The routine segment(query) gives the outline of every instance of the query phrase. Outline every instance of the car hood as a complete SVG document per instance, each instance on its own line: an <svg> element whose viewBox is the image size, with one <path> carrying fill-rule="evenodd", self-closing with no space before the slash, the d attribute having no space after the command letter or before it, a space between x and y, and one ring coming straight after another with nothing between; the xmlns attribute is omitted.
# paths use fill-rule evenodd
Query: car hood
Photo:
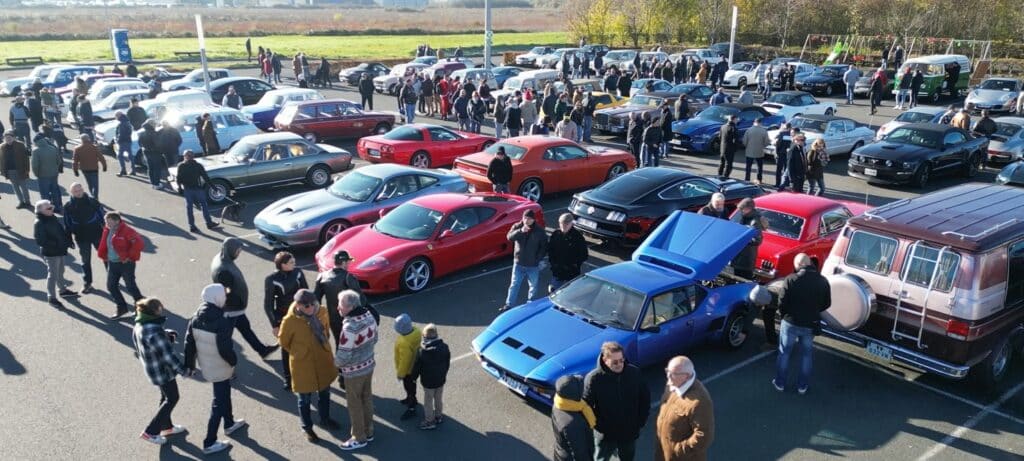
<svg viewBox="0 0 1024 461"><path fill-rule="evenodd" d="M337 235L325 245L316 254L318 265L322 271L333 268L333 258L326 255L334 255L338 250L345 249L354 260L350 269L357 272L360 264L375 256L385 253L401 252L404 247L424 245L429 241L404 240L379 233L373 229L371 223L351 228ZM403 265L405 261L398 261L392 260L387 268L397 265Z"/></svg>
<svg viewBox="0 0 1024 461"><path fill-rule="evenodd" d="M973 102L996 103L1000 103L1014 99L1018 93L999 90L989 90L977 89L971 91L968 95L967 100ZM1006 100L1002 100L1006 96L1011 96Z"/></svg>
<svg viewBox="0 0 1024 461"><path fill-rule="evenodd" d="M721 273L725 266L737 256L751 241L757 234L753 228L730 221L678 210L672 213L662 224L657 227L632 255L632 261L645 262L676 271L688 278L696 280L713 280Z"/></svg>
<svg viewBox="0 0 1024 461"><path fill-rule="evenodd" d="M324 189L313 190L281 199L264 208L256 217L256 221L261 221L268 224L286 228L291 224L298 222L306 222L327 216L342 215L348 208L362 204L341 198Z"/></svg>
<svg viewBox="0 0 1024 461"><path fill-rule="evenodd" d="M242 164L232 157L225 154L218 155L198 158L195 160L203 165L207 171L239 165Z"/></svg>
<svg viewBox="0 0 1024 461"><path fill-rule="evenodd" d="M14 78L3 80L2 83L9 89L17 88L25 84L33 81L35 79L22 77L20 78Z"/></svg>
<svg viewBox="0 0 1024 461"><path fill-rule="evenodd" d="M747 75L750 71L734 70L727 70L725 74L725 78L728 79L735 77L738 77Z"/></svg>
<svg viewBox="0 0 1024 461"><path fill-rule="evenodd" d="M900 161L913 161L918 160L927 153L934 152L934 149L915 145L889 142L882 141L864 146L857 151L857 155L864 155L887 160Z"/></svg>
<svg viewBox="0 0 1024 461"><path fill-rule="evenodd" d="M622 116L634 112L642 112L655 109L648 106L632 105L627 103L625 105L616 107L603 109L596 112L598 114L604 114L610 117Z"/></svg>
<svg viewBox="0 0 1024 461"><path fill-rule="evenodd" d="M684 121L677 121L672 123L672 131L676 133L691 136L697 133L706 132L713 129L718 129L724 124L721 122L697 118L691 118Z"/></svg>
<svg viewBox="0 0 1024 461"><path fill-rule="evenodd" d="M104 122L98 124L94 126L94 131L102 133L107 133L105 132L116 130L116 128L119 123L117 120L112 120Z"/></svg>
<svg viewBox="0 0 1024 461"><path fill-rule="evenodd" d="M997 176L995 182L999 184L1004 184L1011 183L1012 177L1020 175L1021 170L1024 170L1024 161L1016 161L1016 162L1009 164L1000 171ZM1020 185L1019 182L1014 185Z"/></svg>
<svg viewBox="0 0 1024 461"><path fill-rule="evenodd" d="M244 106L240 111L247 114L254 114L263 112L268 111L276 110L278 108L273 105L263 105L255 104L257 105Z"/></svg>

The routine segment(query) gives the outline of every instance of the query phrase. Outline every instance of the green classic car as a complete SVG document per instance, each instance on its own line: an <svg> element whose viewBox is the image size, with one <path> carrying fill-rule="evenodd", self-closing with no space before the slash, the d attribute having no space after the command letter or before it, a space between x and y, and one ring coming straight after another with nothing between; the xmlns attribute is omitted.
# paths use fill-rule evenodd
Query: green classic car
<svg viewBox="0 0 1024 461"><path fill-rule="evenodd" d="M211 180L205 185L209 201L213 203L222 203L236 190L268 185L303 181L313 188L321 188L330 185L332 174L352 168L352 154L345 150L331 145L311 143L295 133L283 132L245 136L224 154L195 159L204 166ZM172 183L176 175L176 168L171 168Z"/></svg>

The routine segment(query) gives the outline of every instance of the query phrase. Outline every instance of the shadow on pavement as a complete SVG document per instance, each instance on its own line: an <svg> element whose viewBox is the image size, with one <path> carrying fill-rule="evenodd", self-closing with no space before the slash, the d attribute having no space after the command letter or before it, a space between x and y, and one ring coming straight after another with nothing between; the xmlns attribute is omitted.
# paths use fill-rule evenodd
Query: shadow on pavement
<svg viewBox="0 0 1024 461"><path fill-rule="evenodd" d="M0 343L0 369L4 375L9 375L13 376L25 374L27 371L23 364L20 363L6 345Z"/></svg>

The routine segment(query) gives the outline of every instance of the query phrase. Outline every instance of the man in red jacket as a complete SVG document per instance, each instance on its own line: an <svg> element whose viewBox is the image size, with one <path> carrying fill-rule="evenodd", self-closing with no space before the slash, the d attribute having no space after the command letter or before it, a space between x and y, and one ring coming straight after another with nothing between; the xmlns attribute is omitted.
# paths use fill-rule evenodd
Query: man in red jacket
<svg viewBox="0 0 1024 461"><path fill-rule="evenodd" d="M107 289L117 308L117 312L110 318L117 319L131 312L130 307L121 293L120 282L123 278L127 292L136 301L143 298L136 284L135 272L136 264L140 258L144 243L142 237L132 228L123 222L121 214L117 212L108 212L105 216L105 225L98 249L98 256L104 263L107 268Z"/></svg>

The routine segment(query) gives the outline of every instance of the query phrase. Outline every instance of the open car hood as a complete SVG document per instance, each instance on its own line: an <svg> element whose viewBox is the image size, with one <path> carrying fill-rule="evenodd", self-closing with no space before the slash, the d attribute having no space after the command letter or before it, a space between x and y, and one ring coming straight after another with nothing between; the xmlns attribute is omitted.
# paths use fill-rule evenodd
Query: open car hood
<svg viewBox="0 0 1024 461"><path fill-rule="evenodd" d="M700 280L712 280L720 274L724 268L756 235L756 231L752 228L729 221L677 210L672 213L662 224L657 227L632 255L632 260L650 263L679 272L688 278Z"/></svg>

